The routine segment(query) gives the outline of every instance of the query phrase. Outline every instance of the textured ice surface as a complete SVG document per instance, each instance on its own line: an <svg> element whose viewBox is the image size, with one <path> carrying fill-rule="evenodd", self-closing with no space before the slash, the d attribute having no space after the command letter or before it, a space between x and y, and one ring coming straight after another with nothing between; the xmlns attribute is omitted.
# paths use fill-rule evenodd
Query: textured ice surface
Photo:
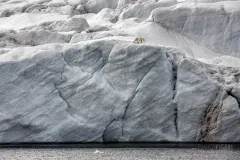
<svg viewBox="0 0 240 160"><path fill-rule="evenodd" d="M240 142L240 40L240 1L206 0L189 0L183 1L169 0L35 0L0 0L0 142L128 142L188 141L231 142ZM142 44L133 44L136 37L143 37L146 41Z"/></svg>

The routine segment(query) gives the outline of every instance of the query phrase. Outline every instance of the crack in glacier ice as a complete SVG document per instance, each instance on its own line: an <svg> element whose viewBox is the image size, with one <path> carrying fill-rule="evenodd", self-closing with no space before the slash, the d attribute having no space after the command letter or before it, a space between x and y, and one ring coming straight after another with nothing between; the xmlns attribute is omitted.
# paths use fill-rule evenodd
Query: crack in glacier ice
<svg viewBox="0 0 240 160"><path fill-rule="evenodd" d="M202 124L202 126L200 130L200 134L198 140L198 141L202 142L209 141L213 141L215 140L209 139L209 136L212 130L216 128L217 123L219 114L220 114L223 103L224 97L225 99L226 93L222 86L216 98L212 103L207 109L205 112L204 118Z"/></svg>
<svg viewBox="0 0 240 160"><path fill-rule="evenodd" d="M142 81L151 70L155 67L156 61L155 62L152 67L148 70L146 74L144 75L143 76L138 83L135 88L135 90L130 100L127 104L123 113L122 118L121 116L122 124L122 138L124 135L124 124L123 120L124 120L128 109L130 105L136 96L139 90L137 90L138 86L140 85Z"/></svg>
<svg viewBox="0 0 240 160"><path fill-rule="evenodd" d="M116 119L114 119L110 121L106 126L103 131L102 137L102 141L104 142L108 142L107 141L105 137L106 132L108 128L115 120Z"/></svg>
<svg viewBox="0 0 240 160"><path fill-rule="evenodd" d="M237 101L238 105L239 109L240 107L240 103L239 98L230 91L228 91L227 94L231 96Z"/></svg>

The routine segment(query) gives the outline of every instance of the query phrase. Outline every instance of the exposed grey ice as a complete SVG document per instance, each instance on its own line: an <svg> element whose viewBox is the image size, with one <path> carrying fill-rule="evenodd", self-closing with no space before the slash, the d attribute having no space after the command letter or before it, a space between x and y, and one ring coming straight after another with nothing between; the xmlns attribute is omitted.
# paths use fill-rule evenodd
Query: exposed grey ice
<svg viewBox="0 0 240 160"><path fill-rule="evenodd" d="M170 0L0 0L0 142L158 142L163 141L206 142L240 142L240 136L240 0L188 0L184 1Z"/></svg>

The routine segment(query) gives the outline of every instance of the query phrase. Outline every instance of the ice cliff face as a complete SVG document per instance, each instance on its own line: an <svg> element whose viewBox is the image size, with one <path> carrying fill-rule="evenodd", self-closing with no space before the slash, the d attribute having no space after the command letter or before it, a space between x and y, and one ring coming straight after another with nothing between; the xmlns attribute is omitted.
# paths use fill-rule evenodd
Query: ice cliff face
<svg viewBox="0 0 240 160"><path fill-rule="evenodd" d="M218 142L240 142L240 75L239 26L240 21L238 16L240 1L216 1L190 0L183 2L171 0L47 0L23 1L0 0L0 129L0 142L157 142L161 141ZM146 41L142 44L133 44L134 39L140 35Z"/></svg>
<svg viewBox="0 0 240 160"><path fill-rule="evenodd" d="M193 40L198 44L202 45L217 53L228 55L240 56L239 54L240 50L239 45L239 35L240 31L238 26L240 21L240 13L239 9L240 5L240 1L218 1L209 5L209 3L197 3L195 0L191 3L184 3L180 5L177 5L166 8L161 8L157 9L152 12L152 20L157 23L161 24L165 28L175 31Z"/></svg>

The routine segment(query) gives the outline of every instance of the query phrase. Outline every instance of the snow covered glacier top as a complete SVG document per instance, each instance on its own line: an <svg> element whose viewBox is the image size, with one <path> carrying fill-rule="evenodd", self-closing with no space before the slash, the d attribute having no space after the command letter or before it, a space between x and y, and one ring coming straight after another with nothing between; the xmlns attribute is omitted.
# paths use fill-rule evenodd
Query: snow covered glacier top
<svg viewBox="0 0 240 160"><path fill-rule="evenodd" d="M239 38L240 34L240 0L227 0L229 1L219 0L33 0L24 1L18 0L0 0L0 53L5 53L15 47L26 47L54 43L74 43L102 39L120 40L125 42L132 43L136 37L140 36L145 38L145 43L157 45L170 46L181 49L189 56L210 63L216 62L220 64L238 66L240 54L240 42Z"/></svg>

